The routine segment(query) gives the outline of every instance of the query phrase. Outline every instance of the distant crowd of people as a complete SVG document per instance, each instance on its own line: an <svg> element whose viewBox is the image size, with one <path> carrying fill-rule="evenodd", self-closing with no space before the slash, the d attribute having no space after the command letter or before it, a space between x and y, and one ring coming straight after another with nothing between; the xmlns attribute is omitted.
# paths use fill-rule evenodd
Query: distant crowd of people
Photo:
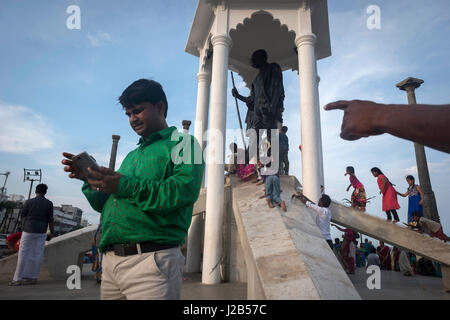
<svg viewBox="0 0 450 320"><path fill-rule="evenodd" d="M386 270L400 272L405 276L420 275L442 277L441 268L440 264L430 260L394 246L391 248L382 241L379 241L379 246L375 247L367 238L358 242L359 234L350 229L343 229L335 225L332 225L344 232L343 239L335 238L332 249L341 264L348 274L355 274L356 268L368 268L373 265L377 266L382 270Z"/></svg>

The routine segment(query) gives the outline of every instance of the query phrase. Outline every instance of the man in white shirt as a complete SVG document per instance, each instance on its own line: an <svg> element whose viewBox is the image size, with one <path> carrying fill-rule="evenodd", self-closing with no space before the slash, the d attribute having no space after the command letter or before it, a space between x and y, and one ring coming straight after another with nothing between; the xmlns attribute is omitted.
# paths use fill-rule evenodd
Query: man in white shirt
<svg viewBox="0 0 450 320"><path fill-rule="evenodd" d="M331 204L331 200L329 196L325 194L323 194L319 201L318 206L312 202L301 193L292 195L292 198L296 198L303 202L309 208L313 209L317 214L316 219L316 223L320 230L324 238L327 242L333 251L333 243L331 239L330 227L331 217L331 212L329 208L330 204Z"/></svg>
<svg viewBox="0 0 450 320"><path fill-rule="evenodd" d="M370 253L367 258L367 263L366 267L368 267L372 265L375 265L379 267L381 266L381 262L379 258L379 257L376 252L376 249L372 246L370 249Z"/></svg>

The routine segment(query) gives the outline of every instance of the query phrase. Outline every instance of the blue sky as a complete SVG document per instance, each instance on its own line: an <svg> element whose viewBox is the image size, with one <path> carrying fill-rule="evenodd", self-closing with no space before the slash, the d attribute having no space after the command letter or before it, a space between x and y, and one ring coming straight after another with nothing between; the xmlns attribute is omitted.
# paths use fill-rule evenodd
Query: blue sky
<svg viewBox="0 0 450 320"><path fill-rule="evenodd" d="M153 78L163 85L169 101L168 124L180 126L183 119L195 119L198 59L184 52L197 1L162 1L150 0L106 1L6 0L0 2L0 172L11 171L7 186L9 194L27 194L29 185L23 182L23 168L41 168L49 190L48 196L56 205L71 204L81 207L90 222L95 223L98 218L81 194L79 181L69 180L60 165L62 150L76 153L86 150L94 155L101 164L108 165L112 134L120 134L118 162L136 145L138 138L131 129L117 98L130 83L140 78ZM422 1L373 1L329 0L329 10L332 56L318 62L320 101L321 105L340 99L364 99L387 103L406 103L406 94L395 87L396 83L409 76L422 78L426 83L416 92L418 102L434 104L449 103L450 40L450 3L446 0L435 0L426 4ZM326 192L338 201L351 195L345 192L349 180L344 175L346 166L353 165L369 196L378 196L368 206L368 212L384 218L376 181L370 174L370 167L379 166L402 193L407 188L404 176L417 173L412 143L387 135L350 142L339 139L342 111L327 112L321 111ZM289 128L291 172L301 180L299 91L297 72L285 71L283 75L286 94L284 117ZM426 148L431 178L445 232L450 233L450 155ZM81 30L68 30L66 7L74 4L81 8ZM368 5L381 7L381 30L369 30L366 26ZM228 95L227 128L238 129L234 101ZM406 221L407 199L400 198L400 217ZM245 114L245 107L241 104L241 114Z"/></svg>

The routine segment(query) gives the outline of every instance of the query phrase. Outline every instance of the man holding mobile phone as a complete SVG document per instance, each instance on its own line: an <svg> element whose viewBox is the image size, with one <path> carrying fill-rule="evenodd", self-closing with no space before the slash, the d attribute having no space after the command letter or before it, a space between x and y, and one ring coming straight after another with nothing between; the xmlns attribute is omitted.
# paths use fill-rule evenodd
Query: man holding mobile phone
<svg viewBox="0 0 450 320"><path fill-rule="evenodd" d="M101 289L101 299L179 299L180 296L184 259L179 246L184 243L191 222L193 206L198 197L201 187L204 163L201 157L199 162L193 155L201 149L195 138L189 135L180 138L175 127L168 127L166 120L168 106L165 93L157 81L142 79L131 84L119 98L133 130L141 137L137 148L128 154L117 172L101 166L96 170L89 168L90 175L88 179L71 160L73 155L69 153L62 153L67 158L62 161L65 171L70 172L69 177L84 180L82 190L94 210L101 212L102 234L99 250L104 253ZM182 153L189 148L179 148L180 143L190 142L190 156ZM183 161L172 161L174 152L183 157Z"/></svg>

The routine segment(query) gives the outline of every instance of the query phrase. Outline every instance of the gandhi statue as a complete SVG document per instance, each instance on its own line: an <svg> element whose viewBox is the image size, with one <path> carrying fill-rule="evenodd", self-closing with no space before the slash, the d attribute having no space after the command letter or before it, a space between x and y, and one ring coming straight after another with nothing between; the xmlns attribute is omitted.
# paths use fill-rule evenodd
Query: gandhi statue
<svg viewBox="0 0 450 320"><path fill-rule="evenodd" d="M271 140L271 129L281 129L284 97L284 91L281 67L276 63L267 63L267 51L260 49L254 52L251 57L252 66L260 71L259 72L252 84L250 97L245 97L239 94L236 88L232 88L232 95L247 104L248 109L245 121L247 133L251 129L255 129L257 133L256 141L250 141L251 144L256 142L259 150L259 142L264 131L266 131L269 143Z"/></svg>

